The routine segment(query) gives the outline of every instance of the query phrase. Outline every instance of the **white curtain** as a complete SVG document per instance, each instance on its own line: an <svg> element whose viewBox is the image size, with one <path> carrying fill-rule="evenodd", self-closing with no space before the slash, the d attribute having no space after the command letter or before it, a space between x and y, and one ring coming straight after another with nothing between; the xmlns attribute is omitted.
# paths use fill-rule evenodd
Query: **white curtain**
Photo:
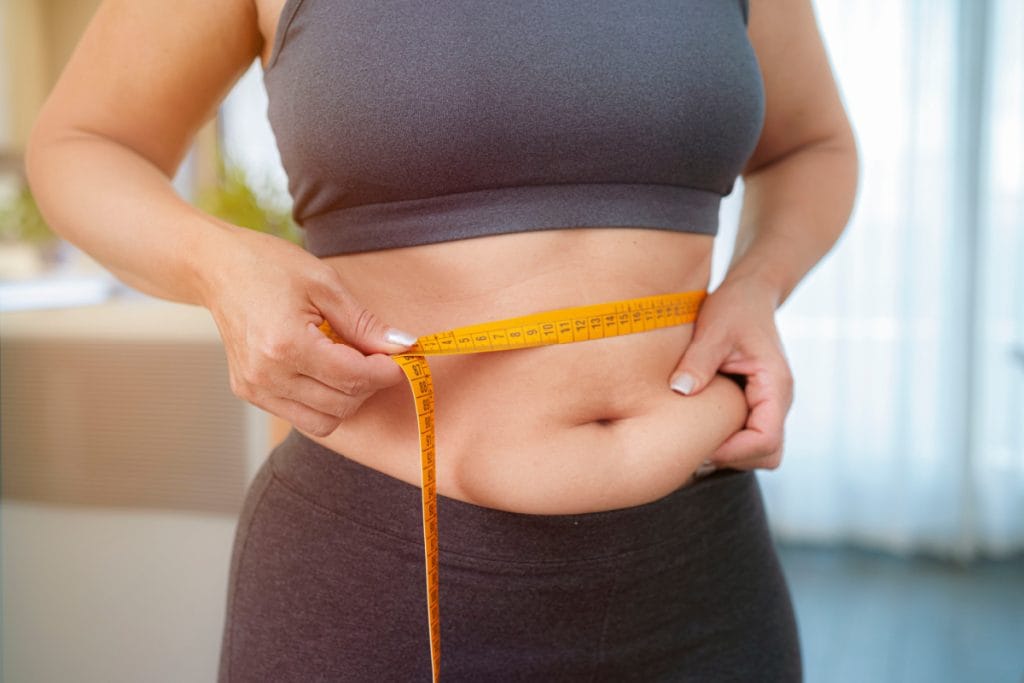
<svg viewBox="0 0 1024 683"><path fill-rule="evenodd" d="M777 537L800 542L852 542L899 551L926 551L963 558L1024 550L1024 123L1024 2L1020 0L815 0L820 23L858 137L862 159L862 186L852 222L837 246L801 284L779 312L778 321L796 382L795 402L788 418L784 467L761 477ZM283 177L265 118L252 115L267 107L257 67L235 89L222 111L228 153L252 170L274 197L283 198ZM711 287L719 282L733 242L740 190L725 201Z"/></svg>
<svg viewBox="0 0 1024 683"><path fill-rule="evenodd" d="M902 552L918 551L967 559L976 555L1004 555L1024 549L1024 57L1024 3L1019 0L815 0L819 21L857 134L862 158L861 190L852 221L837 246L802 283L778 312L779 329L796 379L795 402L788 418L783 467L761 477L773 526L779 539L803 542L850 542ZM733 236L723 233L715 263L724 263ZM724 209L724 223L735 221L737 196Z"/></svg>

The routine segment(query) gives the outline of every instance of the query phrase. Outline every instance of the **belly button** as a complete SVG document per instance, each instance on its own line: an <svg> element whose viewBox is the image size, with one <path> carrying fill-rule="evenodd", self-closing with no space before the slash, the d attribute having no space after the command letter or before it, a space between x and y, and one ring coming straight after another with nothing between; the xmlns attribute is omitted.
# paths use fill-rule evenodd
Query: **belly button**
<svg viewBox="0 0 1024 683"><path fill-rule="evenodd" d="M604 418L594 418L584 419L574 423L574 427L597 427L606 429L618 426L626 418L612 417L608 417Z"/></svg>

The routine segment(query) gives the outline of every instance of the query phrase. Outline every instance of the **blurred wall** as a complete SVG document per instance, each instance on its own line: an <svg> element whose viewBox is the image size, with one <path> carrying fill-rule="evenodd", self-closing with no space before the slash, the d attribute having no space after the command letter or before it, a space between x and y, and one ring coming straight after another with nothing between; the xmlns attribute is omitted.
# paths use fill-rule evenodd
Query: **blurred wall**
<svg viewBox="0 0 1024 683"><path fill-rule="evenodd" d="M34 118L74 48L80 35L99 4L99 0L0 0L0 53L2 57L2 72L0 76L0 149L22 151Z"/></svg>

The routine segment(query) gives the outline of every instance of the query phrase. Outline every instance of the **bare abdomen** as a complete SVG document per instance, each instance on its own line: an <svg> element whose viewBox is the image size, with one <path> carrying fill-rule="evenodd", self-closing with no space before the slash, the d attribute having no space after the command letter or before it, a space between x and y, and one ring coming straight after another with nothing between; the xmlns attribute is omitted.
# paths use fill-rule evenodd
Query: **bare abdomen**
<svg viewBox="0 0 1024 683"><path fill-rule="evenodd" d="M442 495L493 508L537 514L585 512L631 506L655 500L684 484L720 443L743 426L748 411L742 390L733 381L719 375L697 396L682 396L669 389L669 378L692 335L693 323L644 333L554 347L430 359L435 381L438 491ZM706 287L710 239L703 235L606 228L511 235L333 258L354 296L390 323L420 335L460 325L563 307ZM413 484L419 484L418 438L409 387L400 385L376 394L332 435L314 440L352 459Z"/></svg>

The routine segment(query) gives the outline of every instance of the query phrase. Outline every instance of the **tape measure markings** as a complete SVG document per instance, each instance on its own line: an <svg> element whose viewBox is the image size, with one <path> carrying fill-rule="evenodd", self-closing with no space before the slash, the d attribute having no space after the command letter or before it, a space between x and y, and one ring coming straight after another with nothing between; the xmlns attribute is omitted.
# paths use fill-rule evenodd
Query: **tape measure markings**
<svg viewBox="0 0 1024 683"><path fill-rule="evenodd" d="M548 311L525 316L467 326L421 337L407 351L391 356L405 374L414 397L420 444L422 508L428 622L433 682L440 680L440 621L434 394L432 377L426 356L458 355L539 347L614 337L688 323L694 320L707 293L705 289ZM336 343L346 343L325 320L318 328Z"/></svg>

